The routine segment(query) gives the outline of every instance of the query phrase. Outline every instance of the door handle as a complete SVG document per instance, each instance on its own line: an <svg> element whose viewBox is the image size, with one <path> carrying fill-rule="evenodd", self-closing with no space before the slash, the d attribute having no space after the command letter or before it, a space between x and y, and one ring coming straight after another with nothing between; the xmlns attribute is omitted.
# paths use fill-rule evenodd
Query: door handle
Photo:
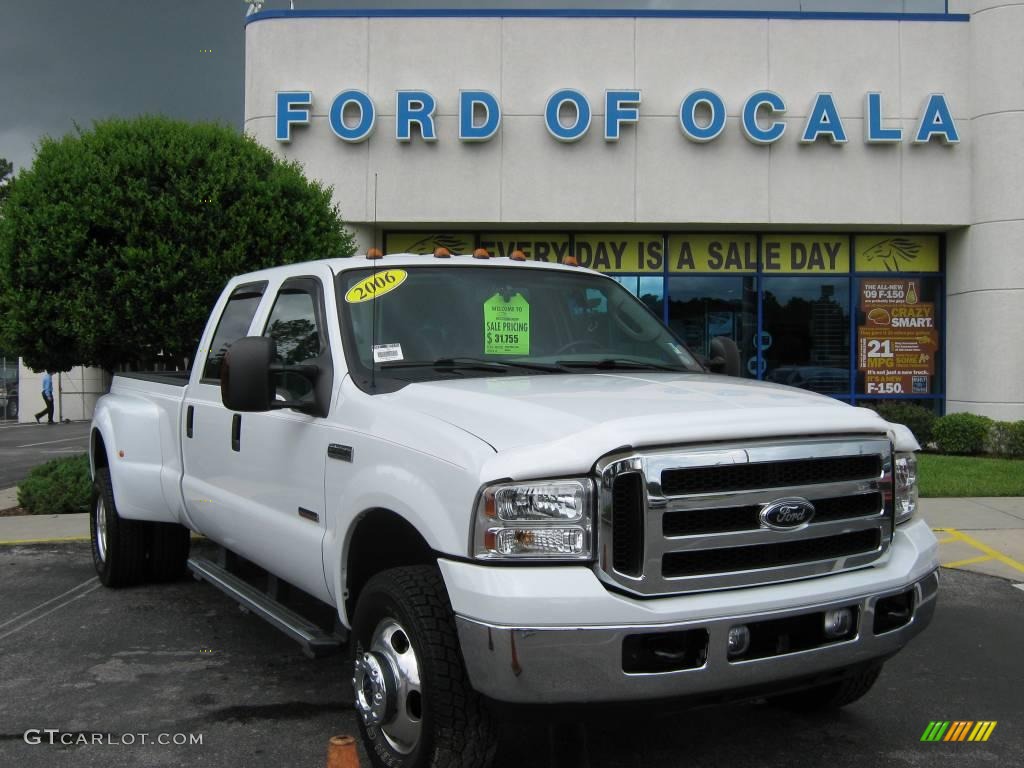
<svg viewBox="0 0 1024 768"><path fill-rule="evenodd" d="M193 438L194 407L190 404L187 408L186 419L186 434L187 438Z"/></svg>
<svg viewBox="0 0 1024 768"><path fill-rule="evenodd" d="M237 413L233 415L232 426L232 450L236 452L240 452L241 418L241 414Z"/></svg>

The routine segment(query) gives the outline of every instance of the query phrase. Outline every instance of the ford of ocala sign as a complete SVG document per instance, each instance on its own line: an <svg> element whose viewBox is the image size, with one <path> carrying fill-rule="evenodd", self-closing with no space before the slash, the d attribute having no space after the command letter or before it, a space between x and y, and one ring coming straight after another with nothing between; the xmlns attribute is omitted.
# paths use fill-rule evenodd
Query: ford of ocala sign
<svg viewBox="0 0 1024 768"><path fill-rule="evenodd" d="M373 132L377 121L375 104L365 91L349 88L333 98L327 114L331 130L340 140L354 144L367 140ZM711 89L698 89L686 96L680 104L679 123L682 134L692 142L705 143L717 139L726 128L726 108L722 97ZM578 90L567 88L558 90L549 97L544 108L544 119L548 132L558 141L573 142L583 138L591 128L593 111L588 98ZM787 132L785 100L777 93L765 90L753 93L744 102L740 123L744 135L754 144L771 145ZM501 107L495 95L483 90L461 90L459 99L458 140L465 142L483 142L492 139L501 127ZM411 142L415 127L424 142L438 140L434 117L438 101L425 90L399 90L395 98L395 140ZM848 134L831 93L817 93L798 139L804 144L825 140L839 145L848 142ZM958 130L944 94L927 95L911 140L919 145L935 140L947 144L959 143ZM604 101L603 130L605 141L618 142L623 126L639 122L642 98L640 89L606 90ZM294 90L276 93L276 140L290 142L293 126L309 124L313 106L312 91ZM871 144L899 143L905 139L903 128L884 125L882 93L869 91L865 96L864 141Z"/></svg>

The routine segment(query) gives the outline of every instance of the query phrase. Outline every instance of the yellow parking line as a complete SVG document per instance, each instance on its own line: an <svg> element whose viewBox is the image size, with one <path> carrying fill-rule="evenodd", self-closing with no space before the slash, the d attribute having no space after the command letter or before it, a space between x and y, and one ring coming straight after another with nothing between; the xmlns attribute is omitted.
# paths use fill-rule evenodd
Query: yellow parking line
<svg viewBox="0 0 1024 768"><path fill-rule="evenodd" d="M8 540L0 541L0 546L46 543L89 541L90 537L66 537L58 538L36 539L14 540Z"/></svg>
<svg viewBox="0 0 1024 768"><path fill-rule="evenodd" d="M948 568L956 568L972 564L988 561L992 559L992 557L988 555L984 555L968 559L942 564Z"/></svg>
<svg viewBox="0 0 1024 768"><path fill-rule="evenodd" d="M1024 573L1024 565L1010 557L963 532L953 528L940 528L934 530L950 534L954 537L953 538L961 541L984 553L990 558L998 561L1018 571Z"/></svg>

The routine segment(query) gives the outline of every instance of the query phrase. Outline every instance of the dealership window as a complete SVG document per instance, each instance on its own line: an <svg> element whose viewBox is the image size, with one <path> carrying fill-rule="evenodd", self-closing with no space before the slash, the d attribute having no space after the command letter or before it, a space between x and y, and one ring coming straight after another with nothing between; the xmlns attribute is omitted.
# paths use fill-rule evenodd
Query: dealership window
<svg viewBox="0 0 1024 768"><path fill-rule="evenodd" d="M710 357L710 343L714 337L727 337L737 344L743 363L743 377L756 377L757 363L755 340L757 325L757 286L755 277L734 276L730 277L668 277L668 324L685 342L691 350L706 358Z"/></svg>
<svg viewBox="0 0 1024 768"><path fill-rule="evenodd" d="M944 387L943 314L944 279L941 236L902 233L602 232L545 232L529 229L498 232L392 232L385 235L386 251L430 250L437 245L453 245L456 254L483 245L495 256L505 256L516 248L532 259L561 263L565 255L574 255L581 266L608 274L640 298L700 355L708 356L710 340L719 335L733 338L740 350L744 376L797 386L857 404L870 405L890 399L927 404L942 412Z"/></svg>
<svg viewBox="0 0 1024 768"><path fill-rule="evenodd" d="M793 277L768 277L763 280L763 322L761 340L763 379L827 394L840 395L850 393L849 277Z"/></svg>

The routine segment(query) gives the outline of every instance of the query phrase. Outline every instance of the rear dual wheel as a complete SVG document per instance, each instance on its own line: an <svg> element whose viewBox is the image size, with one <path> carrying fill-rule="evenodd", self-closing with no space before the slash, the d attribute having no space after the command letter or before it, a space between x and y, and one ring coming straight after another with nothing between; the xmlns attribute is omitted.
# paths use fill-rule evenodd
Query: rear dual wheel
<svg viewBox="0 0 1024 768"><path fill-rule="evenodd" d="M170 581L181 577L184 573L190 547L190 531L182 525L123 519L117 512L109 469L98 468L95 475L93 502L90 517L90 534L94 564L99 579L105 586L117 588L135 585L147 581Z"/></svg>

